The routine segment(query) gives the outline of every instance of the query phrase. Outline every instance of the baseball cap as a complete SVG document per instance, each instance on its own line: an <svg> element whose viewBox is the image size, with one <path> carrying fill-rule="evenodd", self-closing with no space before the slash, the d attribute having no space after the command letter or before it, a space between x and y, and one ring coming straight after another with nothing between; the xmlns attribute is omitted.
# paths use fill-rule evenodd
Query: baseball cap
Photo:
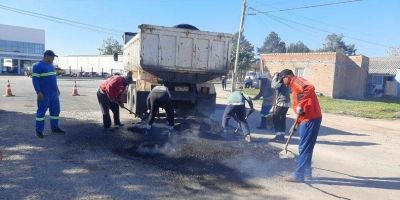
<svg viewBox="0 0 400 200"><path fill-rule="evenodd" d="M129 71L124 78L127 84L131 84L133 81L132 75L132 71Z"/></svg>
<svg viewBox="0 0 400 200"><path fill-rule="evenodd" d="M286 76L290 75L294 75L293 71L289 69L286 69L282 70L279 74L279 80L281 80Z"/></svg>
<svg viewBox="0 0 400 200"><path fill-rule="evenodd" d="M59 56L55 55L55 53L51 50L47 50L44 52L44 56L48 56L57 57Z"/></svg>

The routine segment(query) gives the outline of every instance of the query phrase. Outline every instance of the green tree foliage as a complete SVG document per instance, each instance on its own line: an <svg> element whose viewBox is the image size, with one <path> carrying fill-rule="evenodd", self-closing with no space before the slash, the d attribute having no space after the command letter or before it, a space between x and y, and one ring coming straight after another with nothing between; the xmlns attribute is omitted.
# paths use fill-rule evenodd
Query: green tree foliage
<svg viewBox="0 0 400 200"><path fill-rule="evenodd" d="M343 39L343 35L331 34L326 36L326 42L323 46L323 48L318 50L318 51L323 52L340 52L346 55L355 55L356 50L354 44L346 45L344 41L341 39Z"/></svg>
<svg viewBox="0 0 400 200"><path fill-rule="evenodd" d="M284 41L281 41L281 39L276 32L271 32L266 38L261 48L258 48L258 53L285 53L286 51L286 45Z"/></svg>
<svg viewBox="0 0 400 200"><path fill-rule="evenodd" d="M291 43L287 48L287 52L290 53L306 53L311 52L311 48L310 50L303 42L299 41L296 43Z"/></svg>
<svg viewBox="0 0 400 200"><path fill-rule="evenodd" d="M395 47L397 46L391 47L389 48L388 51L389 56L400 56L400 44L399 46Z"/></svg>
<svg viewBox="0 0 400 200"><path fill-rule="evenodd" d="M113 55L115 51L116 52L121 55L122 53L122 45L116 40L110 37L103 41L103 44L101 48L98 48L99 54L102 55Z"/></svg>
<svg viewBox="0 0 400 200"><path fill-rule="evenodd" d="M251 63L253 63L255 54L254 53L254 47L243 35L241 36L239 53L238 66L239 70L244 70L250 67ZM233 69L235 62L237 45L238 33L236 33L233 38L233 43L231 55L232 55L231 60L231 69Z"/></svg>

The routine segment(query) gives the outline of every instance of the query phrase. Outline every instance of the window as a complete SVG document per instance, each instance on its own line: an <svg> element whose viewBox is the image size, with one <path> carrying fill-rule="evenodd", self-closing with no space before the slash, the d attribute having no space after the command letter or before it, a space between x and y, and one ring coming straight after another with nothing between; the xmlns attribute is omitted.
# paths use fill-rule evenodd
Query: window
<svg viewBox="0 0 400 200"><path fill-rule="evenodd" d="M305 68L295 68L295 75L300 77L304 77Z"/></svg>
<svg viewBox="0 0 400 200"><path fill-rule="evenodd" d="M374 85L383 85L383 76L374 76L370 77L370 83Z"/></svg>
<svg viewBox="0 0 400 200"><path fill-rule="evenodd" d="M42 54L44 51L44 44L34 43L24 42L14 41L0 40L0 51L13 52L17 52L29 54Z"/></svg>

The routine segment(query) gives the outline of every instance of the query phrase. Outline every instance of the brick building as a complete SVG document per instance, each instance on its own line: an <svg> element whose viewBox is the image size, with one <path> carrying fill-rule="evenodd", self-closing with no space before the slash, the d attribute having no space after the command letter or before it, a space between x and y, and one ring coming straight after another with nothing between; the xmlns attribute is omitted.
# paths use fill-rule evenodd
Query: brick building
<svg viewBox="0 0 400 200"><path fill-rule="evenodd" d="M381 97L385 96L394 97L400 98L400 57L371 57L369 65L369 73L367 89L367 96L372 97Z"/></svg>
<svg viewBox="0 0 400 200"><path fill-rule="evenodd" d="M284 69L291 69L297 75L303 77L311 82L315 87L317 92L333 98L365 98L368 74L369 58L361 55L355 56L347 56L340 53L332 52L320 52L316 53L289 53L267 54L260 54L265 71L269 71L272 75Z"/></svg>

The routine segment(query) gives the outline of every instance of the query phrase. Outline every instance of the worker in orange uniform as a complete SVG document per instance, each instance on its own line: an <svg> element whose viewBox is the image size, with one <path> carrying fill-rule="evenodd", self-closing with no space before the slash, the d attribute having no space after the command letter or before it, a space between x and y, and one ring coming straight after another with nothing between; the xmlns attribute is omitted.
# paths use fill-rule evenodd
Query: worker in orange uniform
<svg viewBox="0 0 400 200"><path fill-rule="evenodd" d="M279 77L282 82L291 89L293 96L292 95L293 108L297 115L299 115L297 122L299 126L298 127L300 137L299 148L299 155L294 175L286 180L290 182L304 182L304 179L312 179L312 173L311 162L314 148L319 131L322 119L321 111L318 99L313 85L303 78L295 76L292 70L286 69L280 72Z"/></svg>

